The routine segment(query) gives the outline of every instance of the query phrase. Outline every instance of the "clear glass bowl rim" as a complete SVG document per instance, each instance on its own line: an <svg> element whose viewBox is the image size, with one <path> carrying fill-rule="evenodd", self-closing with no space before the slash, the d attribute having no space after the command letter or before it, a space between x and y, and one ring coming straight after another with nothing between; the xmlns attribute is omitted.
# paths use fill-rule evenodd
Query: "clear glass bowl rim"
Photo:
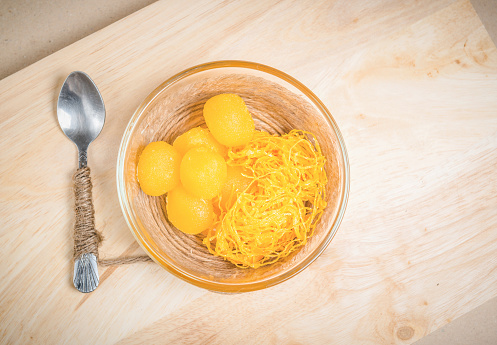
<svg viewBox="0 0 497 345"><path fill-rule="evenodd" d="M330 112L317 96L307 87L291 76L277 69L259 63L237 60L224 60L205 63L191 67L171 77L161 84L146 97L133 114L127 126L122 138L118 154L116 174L118 197L125 220L138 243L153 260L172 274L196 286L217 292L242 292L260 290L284 282L302 271L318 258L327 247L335 235L344 216L349 194L350 182L349 160L344 141L340 131ZM343 170L342 191L340 198L338 214L332 225L331 230L311 255L297 265L279 275L263 280L254 282L234 283L219 282L211 281L192 275L173 264L164 260L147 242L139 230L139 226L133 216L133 211L127 201L127 192L125 187L124 172L125 154L137 122L148 107L155 99L159 95L169 87L177 82L197 73L213 69L228 68L228 67L243 68L265 72L285 81L303 93L325 117L337 136L343 160Z"/></svg>

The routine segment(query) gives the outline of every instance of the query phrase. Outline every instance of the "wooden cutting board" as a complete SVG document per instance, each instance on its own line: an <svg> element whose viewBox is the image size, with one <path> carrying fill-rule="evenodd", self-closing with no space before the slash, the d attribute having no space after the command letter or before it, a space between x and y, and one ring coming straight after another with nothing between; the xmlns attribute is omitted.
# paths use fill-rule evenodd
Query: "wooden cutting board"
<svg viewBox="0 0 497 345"><path fill-rule="evenodd" d="M408 344L418 339L497 295L497 50L468 1L430 0L408 1L245 1L221 2L188 0L158 2L0 81L0 245L0 343L81 344L139 343L154 344ZM97 226L106 238L100 252L104 259L126 254L143 254L126 226L118 203L115 174L118 147L129 118L144 97L165 79L192 65L220 59L239 59L264 63L291 74L313 90L330 109L342 131L349 152L351 168L351 193L345 218L333 242L317 261L296 277L268 290L232 295L212 293L187 284L152 263L101 269L101 284L95 292L84 295L72 287L72 245L73 205L72 176L77 164L76 149L58 127L55 108L57 96L64 79L73 69L87 72L99 86L107 107L107 120L102 134L90 147L89 164L92 169Z"/></svg>

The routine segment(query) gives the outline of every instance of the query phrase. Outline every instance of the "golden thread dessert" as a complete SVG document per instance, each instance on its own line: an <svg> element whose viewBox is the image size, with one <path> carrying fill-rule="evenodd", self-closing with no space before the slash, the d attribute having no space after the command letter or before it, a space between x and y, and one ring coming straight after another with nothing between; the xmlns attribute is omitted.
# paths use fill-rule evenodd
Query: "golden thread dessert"
<svg viewBox="0 0 497 345"><path fill-rule="evenodd" d="M140 185L145 193L150 194L149 184L166 184L168 193L166 207L168 220L178 229L188 234L200 234L209 252L226 260L241 268L256 268L274 263L295 251L307 243L321 217L326 206L326 190L327 178L324 166L326 160L314 135L306 131L294 130L282 135L275 135L255 130L254 122L243 100L236 94L222 94L210 98L204 105L203 113L208 129L196 127L179 136L170 147L176 153L168 169L175 172L176 184L166 181L159 182L161 174L153 175L152 181L148 181L147 177L139 176ZM152 158L145 156L144 161L149 170L164 169L160 160L155 167ZM143 152L138 164L139 173Z"/></svg>
<svg viewBox="0 0 497 345"><path fill-rule="evenodd" d="M289 133L279 136L256 131L253 138L244 148L233 148L229 150L228 166L240 167L250 173L246 175L251 181L245 189L237 194L233 205L228 208L219 207L221 212L213 228L209 230L203 242L212 254L223 257L240 267L250 267L254 268L273 263L286 256L305 244L312 234L326 206L326 190L327 177L324 169L325 159L318 144L313 135L308 132L293 130ZM314 146L308 136L314 139Z"/></svg>

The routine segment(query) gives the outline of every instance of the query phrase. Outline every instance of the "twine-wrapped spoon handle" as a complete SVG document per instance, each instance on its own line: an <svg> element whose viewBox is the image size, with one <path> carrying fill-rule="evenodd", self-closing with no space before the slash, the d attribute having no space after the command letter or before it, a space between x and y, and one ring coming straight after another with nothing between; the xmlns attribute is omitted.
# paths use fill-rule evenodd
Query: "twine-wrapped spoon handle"
<svg viewBox="0 0 497 345"><path fill-rule="evenodd" d="M94 210L92 198L92 186L89 167L85 166L77 170L73 178L74 182L75 204L75 208L76 218L74 228L74 258L75 262L73 282L75 287L80 291L86 293L95 290L99 283L98 266L97 268L98 256L98 246L101 239L100 235L95 228Z"/></svg>
<svg viewBox="0 0 497 345"><path fill-rule="evenodd" d="M75 287L80 291L86 293L95 290L99 283L98 269L97 264L104 266L130 264L138 262L149 262L153 260L148 256L120 257L115 259L99 260L99 256L98 247L103 239L102 235L95 229L95 215L92 197L92 186L89 167L84 166L77 170L74 176L75 209L76 217L74 228L74 258L75 262L73 282Z"/></svg>

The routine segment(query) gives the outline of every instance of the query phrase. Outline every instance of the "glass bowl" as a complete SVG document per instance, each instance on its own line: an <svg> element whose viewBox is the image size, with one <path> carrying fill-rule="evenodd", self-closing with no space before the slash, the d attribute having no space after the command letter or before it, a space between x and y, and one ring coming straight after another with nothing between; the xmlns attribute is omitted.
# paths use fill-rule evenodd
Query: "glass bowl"
<svg viewBox="0 0 497 345"><path fill-rule="evenodd" d="M282 282L296 275L312 263L326 248L336 233L345 211L349 187L349 168L346 150L341 134L331 115L322 102L305 86L290 76L278 70L261 64L241 61L219 61L192 67L170 78L153 91L141 104L133 115L123 136L118 156L117 175L118 195L125 219L137 241L154 261L176 276L197 286L213 291L234 293L262 289ZM208 98L221 93L236 93L244 99L254 119L257 129L280 134L295 128L312 132L316 137L327 160L325 167L329 180L327 186L327 206L312 236L305 245L279 262L255 269L242 269L221 258L211 255L201 243L201 235L187 235L174 228L168 221L165 212L166 197L149 197L140 190L136 177L136 167L139 155L145 146L152 141L162 140L172 143L176 137L190 129L204 124L202 113L203 105Z"/></svg>

